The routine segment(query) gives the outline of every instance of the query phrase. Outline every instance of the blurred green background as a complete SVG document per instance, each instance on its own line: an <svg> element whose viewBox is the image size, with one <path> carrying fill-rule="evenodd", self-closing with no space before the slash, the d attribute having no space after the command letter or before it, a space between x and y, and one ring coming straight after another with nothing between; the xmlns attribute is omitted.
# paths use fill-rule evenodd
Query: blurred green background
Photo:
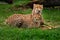
<svg viewBox="0 0 60 40"><path fill-rule="evenodd" d="M48 30L42 30L39 28L34 28L30 29L24 28L19 28L7 25L6 25L3 23L5 20L6 19L11 15L16 13L17 14L31 14L32 10L33 9L29 8L23 9L25 8L17 9L20 8L16 6L23 5L23 6L31 1L27 0L14 0L14 3L12 4L0 4L0 40L60 40L60 27L59 29L60 25L60 9L58 8L45 8L43 9L43 13L42 14L44 19L46 23L50 24L50 25L58 27L59 28Z"/></svg>

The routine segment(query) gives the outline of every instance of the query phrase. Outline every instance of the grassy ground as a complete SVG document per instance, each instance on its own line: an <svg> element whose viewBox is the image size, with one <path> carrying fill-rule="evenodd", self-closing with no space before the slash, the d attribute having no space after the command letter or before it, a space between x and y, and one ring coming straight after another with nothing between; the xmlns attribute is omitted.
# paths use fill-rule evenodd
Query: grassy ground
<svg viewBox="0 0 60 40"><path fill-rule="evenodd" d="M4 20L9 16L15 13L23 14L27 14L31 13L32 9L28 9L23 11L24 10L17 10L19 11L14 10L10 10L10 8L14 5L21 4L25 4L26 2L27 1L28 3L29 1L26 0L26 1L24 1L23 3L23 0L18 2L17 0L16 3L10 5L8 4L2 4L4 5L0 4L0 40L60 40L60 28L48 30L42 30L39 28L33 29L35 28L31 29L29 29L25 28L27 29L22 28L18 28L7 25L3 24ZM60 9L43 9L43 13L42 14L46 23L50 24L57 27L60 27Z"/></svg>

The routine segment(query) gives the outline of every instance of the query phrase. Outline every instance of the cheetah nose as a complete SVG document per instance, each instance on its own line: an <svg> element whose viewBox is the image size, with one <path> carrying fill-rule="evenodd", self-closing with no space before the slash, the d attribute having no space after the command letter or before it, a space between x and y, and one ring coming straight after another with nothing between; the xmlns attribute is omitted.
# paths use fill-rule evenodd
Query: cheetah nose
<svg viewBox="0 0 60 40"><path fill-rule="evenodd" d="M40 12L39 10L38 12Z"/></svg>
<svg viewBox="0 0 60 40"><path fill-rule="evenodd" d="M40 19L35 19L38 20Z"/></svg>

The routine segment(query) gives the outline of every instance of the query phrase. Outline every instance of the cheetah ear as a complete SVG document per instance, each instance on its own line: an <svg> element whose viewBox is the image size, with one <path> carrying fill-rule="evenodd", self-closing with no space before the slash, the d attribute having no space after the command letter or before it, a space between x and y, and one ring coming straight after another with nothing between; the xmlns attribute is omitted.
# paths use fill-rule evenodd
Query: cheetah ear
<svg viewBox="0 0 60 40"><path fill-rule="evenodd" d="M39 5L42 7L43 7L43 5Z"/></svg>
<svg viewBox="0 0 60 40"><path fill-rule="evenodd" d="M40 6L43 10L43 5L41 5Z"/></svg>
<svg viewBox="0 0 60 40"><path fill-rule="evenodd" d="M37 4L33 4L33 7L37 6L35 5Z"/></svg>

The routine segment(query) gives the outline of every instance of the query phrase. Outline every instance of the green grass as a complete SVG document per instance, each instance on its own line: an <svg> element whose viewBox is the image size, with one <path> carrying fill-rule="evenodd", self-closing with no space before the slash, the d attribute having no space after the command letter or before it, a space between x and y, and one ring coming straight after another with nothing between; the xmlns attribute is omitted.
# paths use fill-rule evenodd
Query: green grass
<svg viewBox="0 0 60 40"><path fill-rule="evenodd" d="M48 30L43 30L45 31L38 29L23 29L19 28L21 29L15 28L11 29L13 28L7 28L9 29L5 28L0 28L0 40L60 40L60 32L59 34L60 30L59 32L60 29L56 29Z"/></svg>
<svg viewBox="0 0 60 40"><path fill-rule="evenodd" d="M27 0L23 2L23 0L17 0L14 4L8 5L10 4L0 4L0 40L60 40L60 28L55 29L47 30L42 30L39 28L34 28L30 29L24 28L19 28L7 25L3 24L3 23L7 17L15 13L22 14L27 14L31 13L32 9L28 9L24 11L22 10L17 10L19 11L14 10L10 10L10 9L13 5L17 5L26 3L27 2L28 4L29 0L28 2ZM42 14L44 19L46 23L50 23L52 25L59 26L60 27L60 9L43 9L43 13ZM19 1L19 2L18 3L18 1Z"/></svg>

